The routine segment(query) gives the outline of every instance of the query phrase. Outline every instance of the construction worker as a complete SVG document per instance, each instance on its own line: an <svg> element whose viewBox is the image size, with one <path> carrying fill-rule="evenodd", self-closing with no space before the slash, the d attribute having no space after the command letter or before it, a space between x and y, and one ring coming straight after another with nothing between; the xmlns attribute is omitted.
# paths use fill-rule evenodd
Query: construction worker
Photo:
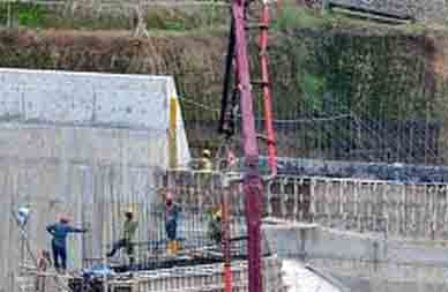
<svg viewBox="0 0 448 292"><path fill-rule="evenodd" d="M125 212L125 220L123 226L122 234L119 240L113 243L112 249L108 254L107 252L107 257L113 257L118 250L122 248L125 248L128 257L131 265L134 263L134 253L133 242L138 225L138 221L134 220L134 211L130 209Z"/></svg>
<svg viewBox="0 0 448 292"><path fill-rule="evenodd" d="M204 171L212 171L213 169L213 167L211 159L211 154L210 150L206 149L205 148L202 152L202 156L199 161L199 170Z"/></svg>
<svg viewBox="0 0 448 292"><path fill-rule="evenodd" d="M84 233L88 230L84 228L77 228L69 225L69 218L63 215L59 216L59 223L57 223L47 226L46 230L52 235L51 248L52 246L53 261L55 268L59 273L59 271L66 272L67 251L66 238L69 233Z"/></svg>
<svg viewBox="0 0 448 292"><path fill-rule="evenodd" d="M208 228L208 232L209 238L217 244L219 245L221 243L222 235L222 228L221 224L222 216L222 208L218 207L211 211L209 224Z"/></svg>
<svg viewBox="0 0 448 292"><path fill-rule="evenodd" d="M179 213L179 207L174 201L172 193L168 192L165 199L165 229L167 237L167 245L168 253L172 255L176 254L179 248L179 244L177 240L177 228Z"/></svg>

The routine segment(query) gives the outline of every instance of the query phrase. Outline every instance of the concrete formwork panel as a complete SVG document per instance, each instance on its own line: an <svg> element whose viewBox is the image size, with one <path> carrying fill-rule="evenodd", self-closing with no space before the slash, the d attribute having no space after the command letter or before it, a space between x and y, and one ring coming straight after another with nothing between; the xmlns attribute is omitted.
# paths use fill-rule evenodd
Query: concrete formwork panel
<svg viewBox="0 0 448 292"><path fill-rule="evenodd" d="M168 126L168 118L167 103L171 94L169 86L172 81L170 77L124 75L46 71L35 71L11 69L0 69L0 86L2 90L2 100L0 110L0 115L6 117L19 117L23 121L54 123L71 123L91 125L98 124L133 127L140 127L160 129Z"/></svg>
<svg viewBox="0 0 448 292"><path fill-rule="evenodd" d="M172 78L85 73L0 69L0 220L0 291L16 291L18 287L15 282L21 264L30 262L32 258L22 247L19 229L11 215L15 207L28 204L32 210L31 219L26 228L33 254L42 249L49 249L49 237L45 230L46 225L54 221L59 213L67 213L72 219L73 225L85 225L91 232L83 236L75 235L70 237L68 255L70 268L81 268L82 259L97 258L102 256L108 245L119 236L124 210L130 208L135 209L140 222L137 241L148 240L149 219L144 216L150 212L148 203L155 197L155 172L168 168L170 138L169 105L170 100L177 97ZM189 153L181 115L178 109L176 120L176 154L180 163L188 163Z"/></svg>

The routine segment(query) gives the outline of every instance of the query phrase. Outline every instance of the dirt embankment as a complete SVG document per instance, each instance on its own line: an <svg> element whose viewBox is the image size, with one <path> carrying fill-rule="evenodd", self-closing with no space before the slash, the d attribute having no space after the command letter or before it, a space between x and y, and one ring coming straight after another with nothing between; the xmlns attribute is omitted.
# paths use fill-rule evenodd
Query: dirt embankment
<svg viewBox="0 0 448 292"><path fill-rule="evenodd" d="M386 32L378 28L370 34L368 29L335 29L319 28L280 32L271 38L270 54L275 114L276 119L292 119L301 120L316 117L338 116L349 111L360 119L383 121L436 120L443 124L439 139L441 149L448 149L443 141L447 135L443 129L448 129L447 104L445 100L448 59L444 44L448 38L444 35L435 37L425 33L402 33L398 31ZM73 31L51 30L39 31L22 30L18 31L0 31L0 67L10 67L146 74L173 75L176 80L189 133L189 139L194 147L215 147L220 143L216 139L216 125L211 123L217 119L223 74L226 45L225 33L206 34L178 32L160 33L152 32L149 39L134 38L127 31ZM325 131L335 132L331 128L323 130L313 123L292 124L288 123L288 127L279 129L279 136L284 136L284 155L303 156L313 152L317 141L323 151L334 152L333 136L351 135L350 128L343 125L332 125L344 133L336 135L327 135ZM256 38L250 40L251 62L254 73L258 73ZM255 95L259 93L254 86ZM309 133L303 138L302 133ZM372 134L365 132L366 137Z"/></svg>
<svg viewBox="0 0 448 292"><path fill-rule="evenodd" d="M223 62L222 58L225 48L225 42L223 38L210 36L203 37L182 35L164 36L152 36L148 39L140 39L131 37L128 31L97 31L93 32L50 30L45 32L22 31L0 31L0 66L11 67L72 70L77 71L95 71L117 73L157 74L167 74L176 76L197 75L205 83L210 82L211 76L215 76L220 72L212 72Z"/></svg>

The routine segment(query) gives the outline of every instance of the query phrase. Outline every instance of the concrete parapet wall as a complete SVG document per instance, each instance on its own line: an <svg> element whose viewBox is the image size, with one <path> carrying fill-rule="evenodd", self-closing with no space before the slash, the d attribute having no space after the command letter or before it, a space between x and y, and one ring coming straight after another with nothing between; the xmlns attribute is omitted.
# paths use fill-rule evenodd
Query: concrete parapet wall
<svg viewBox="0 0 448 292"><path fill-rule="evenodd" d="M305 222L315 222L326 226L344 230L351 230L361 232L378 232L390 237L401 237L417 239L448 239L448 187L443 184L406 184L390 182L349 179L317 178L304 178L284 175L279 177L268 184L265 205L267 216Z"/></svg>

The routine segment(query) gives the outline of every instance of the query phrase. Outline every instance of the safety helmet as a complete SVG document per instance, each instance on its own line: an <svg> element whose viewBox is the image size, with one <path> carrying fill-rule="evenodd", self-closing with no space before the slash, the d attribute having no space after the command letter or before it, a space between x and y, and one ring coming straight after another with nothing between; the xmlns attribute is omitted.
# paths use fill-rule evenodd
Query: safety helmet
<svg viewBox="0 0 448 292"><path fill-rule="evenodd" d="M205 149L202 151L202 155L206 157L210 157L211 155L211 151L207 149Z"/></svg>
<svg viewBox="0 0 448 292"><path fill-rule="evenodd" d="M165 202L167 205L171 205L173 203L174 197L172 192L168 191L165 196Z"/></svg>
<svg viewBox="0 0 448 292"><path fill-rule="evenodd" d="M216 207L212 210L212 213L213 217L217 219L217 218L221 218L222 216L222 207L220 206Z"/></svg>
<svg viewBox="0 0 448 292"><path fill-rule="evenodd" d="M68 223L70 222L70 218L67 215L63 214L59 214L59 221L62 223Z"/></svg>
<svg viewBox="0 0 448 292"><path fill-rule="evenodd" d="M173 193L170 191L169 190L166 194L165 199L168 200L173 200Z"/></svg>

